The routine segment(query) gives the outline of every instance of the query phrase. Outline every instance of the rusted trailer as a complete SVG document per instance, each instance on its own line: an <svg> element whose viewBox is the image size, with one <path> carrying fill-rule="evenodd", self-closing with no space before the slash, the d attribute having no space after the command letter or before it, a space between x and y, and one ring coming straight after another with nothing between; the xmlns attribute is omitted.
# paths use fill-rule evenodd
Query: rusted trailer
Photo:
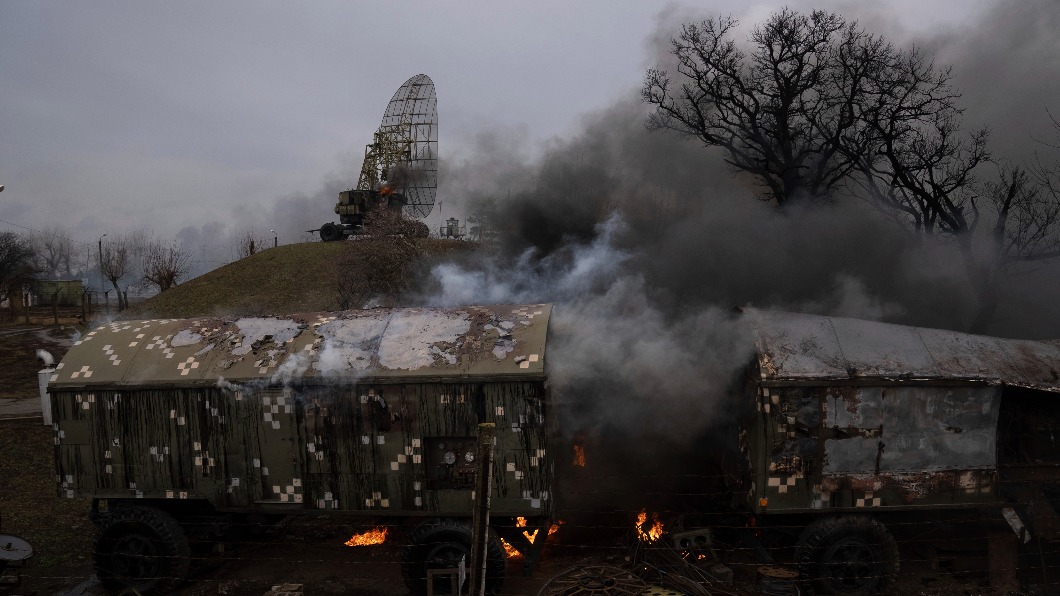
<svg viewBox="0 0 1060 596"><path fill-rule="evenodd" d="M804 577L814 578L819 593L885 592L891 588L899 568L897 545L886 523L907 519L909 512L966 509L992 510L1003 515L1021 540L1029 540L1031 530L1046 539L1060 539L1060 447L1060 346L1054 342L1012 340L853 319L750 310L744 312L755 332L756 355L744 379L745 420L739 438L747 466L743 481L742 505L765 519L803 526L795 558Z"/></svg>
<svg viewBox="0 0 1060 596"><path fill-rule="evenodd" d="M121 321L107 324L81 337L56 367L50 381L58 481L62 496L91 496L99 529L94 558L98 575L108 588L165 593L189 570L189 532L250 524L278 515L340 513L421 521L404 553L403 572L411 590L424 593L432 568L453 568L469 554L477 424L490 421L497 424L487 580L490 592L500 589L507 562L497 534L535 561L545 540L532 544L523 532L549 528L553 509L553 463L548 438L551 420L545 376L545 347L550 305L385 309L266 318ZM451 578L439 575L433 593L447 593Z"/></svg>

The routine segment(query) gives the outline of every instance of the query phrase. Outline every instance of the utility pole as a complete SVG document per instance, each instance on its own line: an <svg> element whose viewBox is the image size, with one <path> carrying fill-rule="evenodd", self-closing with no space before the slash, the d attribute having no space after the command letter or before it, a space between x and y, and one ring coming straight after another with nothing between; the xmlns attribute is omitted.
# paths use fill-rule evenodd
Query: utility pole
<svg viewBox="0 0 1060 596"><path fill-rule="evenodd" d="M472 596L480 596L485 594L485 586L487 562L487 553L486 544L489 527L489 515L492 485L492 474L496 425L492 423L480 423L478 427L478 438L477 455L478 469L476 474L471 549L471 580L468 593Z"/></svg>
<svg viewBox="0 0 1060 596"><path fill-rule="evenodd" d="M105 285L103 268L102 245L102 238L108 234L103 234L99 239L98 243L99 253L99 264L101 284L101 293L105 293Z"/></svg>

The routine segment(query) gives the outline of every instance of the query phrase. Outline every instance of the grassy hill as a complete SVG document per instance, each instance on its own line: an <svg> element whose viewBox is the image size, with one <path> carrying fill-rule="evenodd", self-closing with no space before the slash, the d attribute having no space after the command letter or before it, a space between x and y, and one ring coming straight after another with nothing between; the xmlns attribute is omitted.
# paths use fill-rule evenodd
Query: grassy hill
<svg viewBox="0 0 1060 596"><path fill-rule="evenodd" d="M370 293L391 295L405 287L423 262L454 251L466 251L474 248L472 243L438 239L366 238L343 242L312 242L270 248L187 281L132 307L121 315L123 319L154 318L180 318L200 316L252 316L342 309L344 295L349 296L351 291L341 292L340 285L359 282L365 285L347 306L358 307L357 298Z"/></svg>

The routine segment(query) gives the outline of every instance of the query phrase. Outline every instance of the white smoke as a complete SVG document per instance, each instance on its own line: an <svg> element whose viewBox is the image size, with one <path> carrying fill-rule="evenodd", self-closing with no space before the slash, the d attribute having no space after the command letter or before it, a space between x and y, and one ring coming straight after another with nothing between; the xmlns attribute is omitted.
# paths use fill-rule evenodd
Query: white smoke
<svg viewBox="0 0 1060 596"><path fill-rule="evenodd" d="M454 263L444 263L436 266L430 274L438 289L422 300L433 306L448 306L472 304L503 304L553 302L568 302L605 288L621 276L631 253L618 248L614 245L614 238L626 228L622 220L616 214L599 226L596 238L588 244L572 243L538 261L534 248L527 249L511 261L494 258L488 258L471 266Z"/></svg>
<svg viewBox="0 0 1060 596"><path fill-rule="evenodd" d="M289 387L294 383L300 381L308 370L312 363L312 358L306 352L299 352L285 358L282 363L278 366L276 371L269 380L269 386L281 385L285 387Z"/></svg>
<svg viewBox="0 0 1060 596"><path fill-rule="evenodd" d="M736 372L750 361L753 343L730 308L704 307L677 314L669 313L655 301L643 276L627 266L635 253L616 247L615 240L626 228L617 214L598 227L596 237L589 243L569 242L561 249L538 261L530 249L509 263L496 256L471 266L449 263L436 266L431 273L438 291L422 300L432 305L554 302L546 362L554 398L566 419L561 426L570 434L591 427L644 431L661 435L689 437L719 423L729 422L732 416L720 407Z"/></svg>

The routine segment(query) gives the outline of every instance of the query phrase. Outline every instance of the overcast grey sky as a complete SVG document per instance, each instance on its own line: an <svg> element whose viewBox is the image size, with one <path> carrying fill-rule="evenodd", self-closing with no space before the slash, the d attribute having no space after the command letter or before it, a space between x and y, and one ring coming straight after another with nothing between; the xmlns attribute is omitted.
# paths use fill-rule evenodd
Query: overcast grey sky
<svg viewBox="0 0 1060 596"><path fill-rule="evenodd" d="M437 85L442 165L471 159L476 138L487 132L498 134L515 155L531 157L546 152L549 141L575 133L585 117L638 90L645 68L654 64L659 44L682 19L727 13L751 25L785 3L724 0L706 3L665 3L637 0L498 2L36 2L7 0L0 5L0 185L0 231L65 224L77 240L94 244L99 236L145 228L168 238L189 227L229 232L241 226L280 230L281 241L294 241L305 227L333 220L334 190L354 185L363 151L395 90L412 75L427 73ZM819 7L838 11L897 41L934 39L944 59L961 61L945 49L984 27L978 20L998 4L984 0L888 0L867 9L855 2L788 2L796 8ZM456 215L458 189L444 187L445 170L438 196L444 203L428 221L435 228L439 218ZM1056 47L1055 27L1025 34ZM1006 70L995 77L1034 77Z"/></svg>

